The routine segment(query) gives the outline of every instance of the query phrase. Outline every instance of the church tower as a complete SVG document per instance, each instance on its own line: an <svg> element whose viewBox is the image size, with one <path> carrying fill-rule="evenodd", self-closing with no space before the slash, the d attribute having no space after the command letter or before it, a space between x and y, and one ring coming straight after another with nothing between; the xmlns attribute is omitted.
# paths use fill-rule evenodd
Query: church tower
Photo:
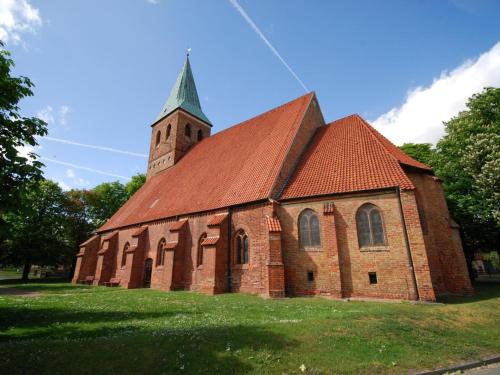
<svg viewBox="0 0 500 375"><path fill-rule="evenodd" d="M187 54L184 65L172 89L168 99L152 126L150 149L148 163L147 179L177 163L192 145L206 137L210 136L212 125L208 119L202 111L193 76L191 69L189 58L189 54Z"/></svg>

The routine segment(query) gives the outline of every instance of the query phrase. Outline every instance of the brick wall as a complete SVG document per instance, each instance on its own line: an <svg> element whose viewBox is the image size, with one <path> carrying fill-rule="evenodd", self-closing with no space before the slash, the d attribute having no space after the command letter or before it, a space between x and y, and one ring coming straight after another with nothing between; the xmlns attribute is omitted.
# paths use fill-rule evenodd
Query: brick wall
<svg viewBox="0 0 500 375"><path fill-rule="evenodd" d="M147 178L175 164L185 153L190 147L198 141L197 135L199 130L203 133L203 138L209 137L212 129L206 124L195 117L181 110L176 110L168 116L164 118L152 127L151 139L148 164ZM188 123L191 128L191 137L185 136L185 127ZM160 141L158 146L156 141L158 132L160 133ZM170 135L167 139L167 129L170 124Z"/></svg>
<svg viewBox="0 0 500 375"><path fill-rule="evenodd" d="M409 269L402 224L397 196L395 191L368 195L364 194L337 196L333 199L314 200L290 203L284 203L278 212L283 229L283 249L285 265L287 292L293 295L319 294L348 297L367 297L411 299L412 291L412 276ZM356 210L365 203L371 203L377 206L382 212L387 242L387 246L365 249L361 249L358 242L356 223ZM298 234L298 216L306 207L316 211L320 222L321 248L305 250L299 247ZM334 202L333 221L324 211L325 203ZM377 284L370 284L368 272L377 272ZM307 272L314 272L314 281L308 281ZM338 263L335 257L338 252Z"/></svg>
<svg viewBox="0 0 500 375"><path fill-rule="evenodd" d="M453 227L446 202L443 189L438 179L431 175L422 173L408 172L409 176L416 188L416 197L421 213L421 222L423 230L423 235L432 279L437 294L453 293L458 294L472 294L472 289L464 254L459 236L458 229Z"/></svg>

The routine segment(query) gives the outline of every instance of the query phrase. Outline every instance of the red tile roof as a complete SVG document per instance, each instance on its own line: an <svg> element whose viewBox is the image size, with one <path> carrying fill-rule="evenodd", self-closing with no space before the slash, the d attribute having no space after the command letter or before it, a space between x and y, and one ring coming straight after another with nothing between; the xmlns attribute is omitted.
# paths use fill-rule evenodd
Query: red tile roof
<svg viewBox="0 0 500 375"><path fill-rule="evenodd" d="M137 193L108 220L98 231L101 232L133 224L141 223L182 214L211 210L229 206L268 198L286 155L304 115L315 95L311 93L209 137L194 145L177 164L149 179Z"/></svg>
<svg viewBox="0 0 500 375"><path fill-rule="evenodd" d="M179 231L187 221L186 219L175 222L171 227L170 230L172 232Z"/></svg>
<svg viewBox="0 0 500 375"><path fill-rule="evenodd" d="M282 199L337 193L371 190L398 186L402 189L414 189L413 185L403 170L400 164L405 164L424 169L429 170L427 166L414 160L399 150L358 115L352 115L331 123L319 129L291 179L282 193Z"/></svg>
<svg viewBox="0 0 500 375"><path fill-rule="evenodd" d="M228 215L229 214L219 214L212 216L209 220L206 226L217 226L221 224Z"/></svg>
<svg viewBox="0 0 500 375"><path fill-rule="evenodd" d="M218 243L219 237L217 236L213 236L215 237L206 237L201 244L201 245L205 246L206 245L214 245Z"/></svg>
<svg viewBox="0 0 500 375"><path fill-rule="evenodd" d="M268 216L266 216L266 221L269 233L270 232L281 232L282 230L280 222L278 218L272 218Z"/></svg>
<svg viewBox="0 0 500 375"><path fill-rule="evenodd" d="M148 227L146 226L142 226L138 228L132 233L133 238L134 237L137 237L141 235L142 233L148 229Z"/></svg>

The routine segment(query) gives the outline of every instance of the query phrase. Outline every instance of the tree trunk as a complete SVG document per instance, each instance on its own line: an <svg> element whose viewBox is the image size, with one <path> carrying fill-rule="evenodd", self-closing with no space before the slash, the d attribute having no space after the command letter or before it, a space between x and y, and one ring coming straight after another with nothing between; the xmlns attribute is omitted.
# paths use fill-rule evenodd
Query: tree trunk
<svg viewBox="0 0 500 375"><path fill-rule="evenodd" d="M29 274L31 267L31 263L28 261L24 264L22 278L23 281L27 281L28 279Z"/></svg>

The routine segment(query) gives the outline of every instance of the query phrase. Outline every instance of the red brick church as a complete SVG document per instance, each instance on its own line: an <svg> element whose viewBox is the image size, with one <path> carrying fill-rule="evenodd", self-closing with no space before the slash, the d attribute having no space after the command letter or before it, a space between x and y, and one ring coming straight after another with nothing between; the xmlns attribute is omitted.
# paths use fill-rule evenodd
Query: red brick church
<svg viewBox="0 0 500 375"><path fill-rule="evenodd" d="M409 157L385 138L357 114L326 123L315 94L310 93L211 136L212 124L202 111L188 57L168 99L152 127L146 184L88 240L80 246L73 282L85 280L101 285L111 282L126 288L152 288L164 290L192 290L210 294L233 292L253 293L268 297L322 295L340 298L367 297L433 301L440 294L471 294L472 290L457 227L449 215L441 183L429 167Z"/></svg>

